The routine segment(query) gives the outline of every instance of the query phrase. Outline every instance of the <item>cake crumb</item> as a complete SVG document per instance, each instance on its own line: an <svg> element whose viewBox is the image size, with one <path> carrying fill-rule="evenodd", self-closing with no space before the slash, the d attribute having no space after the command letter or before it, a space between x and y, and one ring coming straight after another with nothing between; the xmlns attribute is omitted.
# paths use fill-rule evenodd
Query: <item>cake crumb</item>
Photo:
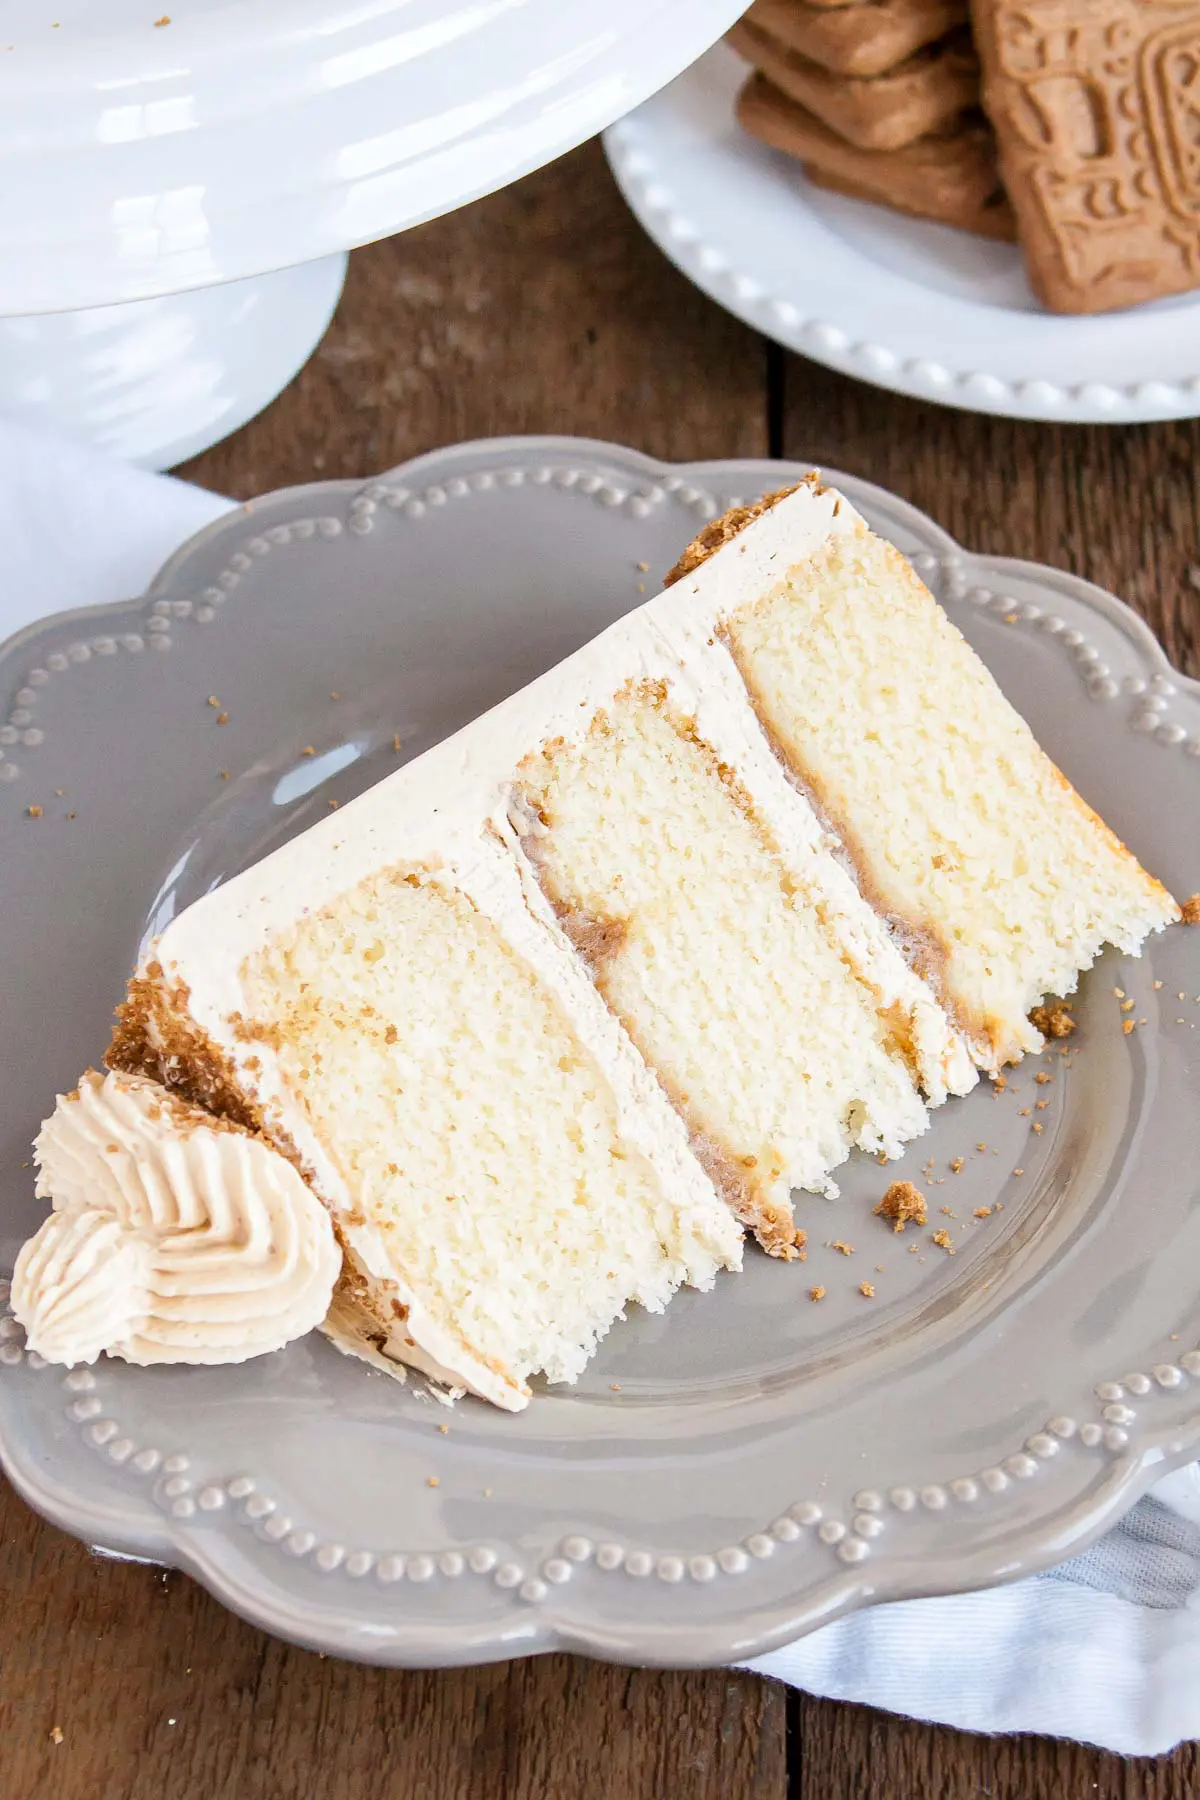
<svg viewBox="0 0 1200 1800"><path fill-rule="evenodd" d="M401 749L401 739L399 733L394 733L392 739L392 749L394 753L399 753Z"/></svg>
<svg viewBox="0 0 1200 1800"><path fill-rule="evenodd" d="M1006 1075L1002 1072L997 1072L991 1076L994 1092L998 1095L1002 1093L1007 1089L1008 1083Z"/></svg>
<svg viewBox="0 0 1200 1800"><path fill-rule="evenodd" d="M329 696L332 701L339 701L342 696L340 691L331 691Z"/></svg>
<svg viewBox="0 0 1200 1800"><path fill-rule="evenodd" d="M927 1219L927 1204L925 1195L910 1181L898 1180L890 1185L874 1210L875 1215L891 1220L894 1232L901 1233L910 1222L924 1227Z"/></svg>
<svg viewBox="0 0 1200 1800"><path fill-rule="evenodd" d="M834 1240L830 1243L829 1247L840 1254L847 1257L854 1254L854 1247L847 1244L841 1240Z"/></svg>
<svg viewBox="0 0 1200 1800"><path fill-rule="evenodd" d="M218 771L219 779L224 781L229 779L230 770L222 768Z"/></svg>
<svg viewBox="0 0 1200 1800"><path fill-rule="evenodd" d="M222 711L217 715L216 724L219 726L225 726L229 721L229 715L227 711Z"/></svg>
<svg viewBox="0 0 1200 1800"><path fill-rule="evenodd" d="M957 1174L961 1172L964 1166L964 1157L958 1156L950 1161L949 1165L951 1172Z"/></svg>
<svg viewBox="0 0 1200 1800"><path fill-rule="evenodd" d="M1046 1110L1050 1104L1047 1099L1036 1101L1035 1110L1038 1111Z"/></svg>
<svg viewBox="0 0 1200 1800"><path fill-rule="evenodd" d="M1053 1083L1054 1077L1044 1071L1039 1071L1035 1076L1035 1082L1039 1085L1046 1085Z"/></svg>
<svg viewBox="0 0 1200 1800"><path fill-rule="evenodd" d="M649 569L649 564L644 561L638 561L635 566L640 573L647 573Z"/></svg>
<svg viewBox="0 0 1200 1800"><path fill-rule="evenodd" d="M327 801L328 808L332 810L336 810L340 803L335 799L332 798Z"/></svg>
<svg viewBox="0 0 1200 1800"><path fill-rule="evenodd" d="M221 703L218 697L214 695L210 695L207 699L207 705L216 710L220 710Z"/></svg>
<svg viewBox="0 0 1200 1800"><path fill-rule="evenodd" d="M449 1425L445 1423L438 1424L438 1428L439 1434L448 1435L450 1429Z"/></svg>
<svg viewBox="0 0 1200 1800"><path fill-rule="evenodd" d="M973 1216L974 1218L982 1220L991 1217L993 1210L989 1205L975 1209Z"/></svg>
<svg viewBox="0 0 1200 1800"><path fill-rule="evenodd" d="M31 819L37 819L43 817L43 809L41 805L33 804L27 807L27 816Z"/></svg>
<svg viewBox="0 0 1200 1800"><path fill-rule="evenodd" d="M78 815L75 811L71 811L65 814L65 818L69 822L76 820Z"/></svg>
<svg viewBox="0 0 1200 1800"><path fill-rule="evenodd" d="M431 1489L440 1486L440 1479L436 1476L431 1476L427 1478L427 1484Z"/></svg>
<svg viewBox="0 0 1200 1800"><path fill-rule="evenodd" d="M958 1216L949 1206L944 1206L939 1209L942 1215L954 1219Z"/></svg>
<svg viewBox="0 0 1200 1800"><path fill-rule="evenodd" d="M311 758L315 756L315 747L311 745L306 745L302 751L302 755L307 758Z"/></svg>
<svg viewBox="0 0 1200 1800"><path fill-rule="evenodd" d="M1200 924L1200 891L1185 899L1181 905L1181 922L1187 925Z"/></svg>
<svg viewBox="0 0 1200 1800"><path fill-rule="evenodd" d="M493 1494L493 1489L490 1487L485 1487L482 1492L484 1498L491 1498Z"/></svg>
<svg viewBox="0 0 1200 1800"><path fill-rule="evenodd" d="M1071 1015L1068 1003L1057 1001L1056 1002L1034 1008L1029 1015L1030 1021L1046 1038L1059 1039L1069 1036L1076 1029L1076 1022Z"/></svg>
<svg viewBox="0 0 1200 1800"><path fill-rule="evenodd" d="M1024 1107L1019 1110L1019 1116L1023 1117L1027 1117L1031 1115L1032 1109L1029 1107ZM1039 1102L1038 1106L1044 1106L1046 1102Z"/></svg>
<svg viewBox="0 0 1200 1800"><path fill-rule="evenodd" d="M977 1143L976 1148L977 1152L982 1153L986 1152L988 1147L986 1142L981 1141Z"/></svg>
<svg viewBox="0 0 1200 1800"><path fill-rule="evenodd" d="M1012 1172L1014 1177L1023 1177L1025 1172L1023 1168L1019 1167L1015 1167Z"/></svg>
<svg viewBox="0 0 1200 1800"><path fill-rule="evenodd" d="M1032 1126L1032 1129L1035 1134L1040 1135L1044 1133L1044 1125L1039 1121L1035 1121Z"/></svg>
<svg viewBox="0 0 1200 1800"><path fill-rule="evenodd" d="M1132 998L1128 998L1121 1002L1120 1010L1125 1013L1132 1011L1135 1005L1135 1000Z"/></svg>
<svg viewBox="0 0 1200 1800"><path fill-rule="evenodd" d="M932 1242L938 1247L942 1249L949 1255L953 1256L956 1252L947 1229L942 1228L932 1234Z"/></svg>
<svg viewBox="0 0 1200 1800"><path fill-rule="evenodd" d="M1155 980L1152 984L1153 989L1157 991L1161 990L1163 984L1161 980Z"/></svg>
<svg viewBox="0 0 1200 1800"><path fill-rule="evenodd" d="M610 1383L610 1391L617 1392L622 1392L621 1384L617 1383Z"/></svg>
<svg viewBox="0 0 1200 1800"><path fill-rule="evenodd" d="M64 1734L59 1724L52 1725L49 1735L51 1740L56 1746L61 1745L64 1740Z"/></svg>
<svg viewBox="0 0 1200 1800"><path fill-rule="evenodd" d="M1127 1017L1122 1023L1122 1030L1124 1035L1128 1036L1135 1030L1135 1021Z"/></svg>
<svg viewBox="0 0 1200 1800"><path fill-rule="evenodd" d="M65 794L65 789L61 788L55 788L54 793L55 797L63 797Z"/></svg>
<svg viewBox="0 0 1200 1800"><path fill-rule="evenodd" d="M869 1299L875 1297L875 1288L873 1284L867 1281L863 1281L859 1286L858 1292L864 1297Z"/></svg>
<svg viewBox="0 0 1200 1800"><path fill-rule="evenodd" d="M826 1297L826 1290L824 1286L817 1285L810 1288L809 1293L810 1302L818 1302L822 1300Z"/></svg>
<svg viewBox="0 0 1200 1800"><path fill-rule="evenodd" d="M153 22L155 28L163 28L167 26L171 23L171 16L164 14Z"/></svg>

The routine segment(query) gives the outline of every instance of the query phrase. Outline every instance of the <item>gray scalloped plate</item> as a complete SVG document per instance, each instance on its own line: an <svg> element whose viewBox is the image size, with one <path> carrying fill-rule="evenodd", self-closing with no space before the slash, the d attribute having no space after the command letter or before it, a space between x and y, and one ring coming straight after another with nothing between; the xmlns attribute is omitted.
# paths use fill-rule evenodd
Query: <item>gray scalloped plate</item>
<svg viewBox="0 0 1200 1800"><path fill-rule="evenodd" d="M1200 1037L1200 931L1171 930L1137 963L1108 956L1081 984L1079 1051L1024 1064L999 1096L989 1087L945 1108L902 1165L948 1213L896 1237L870 1212L887 1178L872 1160L850 1165L840 1200L800 1199L811 1248L805 1269L749 1254L745 1274L614 1329L578 1387L544 1391L515 1419L468 1400L446 1410L419 1380L404 1388L341 1357L318 1336L243 1368L134 1370L113 1361L65 1375L26 1352L15 1319L0 1318L0 1452L11 1479L38 1511L99 1547L179 1565L261 1626L327 1651L398 1665L468 1662L564 1647L616 1659L691 1665L751 1657L866 1602L993 1584L1052 1563L1094 1538L1158 1476L1200 1450ZM744 462L664 468L620 447L562 439L513 439L439 451L366 486L333 482L272 495L225 517L185 546L139 603L47 621L0 651L0 909L9 1064L0 1121L0 1266L39 1220L27 1147L54 1094L104 1051L110 1013L146 929L384 771L429 745L633 607L706 517L787 477L781 464ZM1068 774L1175 892L1199 889L1200 688L1172 673L1147 629L1118 602L1075 578L1021 562L969 556L913 508L859 481L835 477L870 519L911 557Z"/></svg>

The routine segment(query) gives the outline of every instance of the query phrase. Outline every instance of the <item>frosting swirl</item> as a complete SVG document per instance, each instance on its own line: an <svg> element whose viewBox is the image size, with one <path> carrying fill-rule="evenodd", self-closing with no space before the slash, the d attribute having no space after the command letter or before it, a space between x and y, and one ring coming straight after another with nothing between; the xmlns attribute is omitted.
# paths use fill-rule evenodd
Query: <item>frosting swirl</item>
<svg viewBox="0 0 1200 1800"><path fill-rule="evenodd" d="M52 1213L19 1253L12 1283L11 1308L26 1331L29 1347L52 1363L71 1365L93 1361L103 1350L138 1364L238 1362L279 1348L321 1323L329 1306L342 1260L328 1213L292 1165L259 1137L213 1118L140 1074L88 1072L73 1095L62 1097L36 1139L37 1194L53 1201Z"/></svg>

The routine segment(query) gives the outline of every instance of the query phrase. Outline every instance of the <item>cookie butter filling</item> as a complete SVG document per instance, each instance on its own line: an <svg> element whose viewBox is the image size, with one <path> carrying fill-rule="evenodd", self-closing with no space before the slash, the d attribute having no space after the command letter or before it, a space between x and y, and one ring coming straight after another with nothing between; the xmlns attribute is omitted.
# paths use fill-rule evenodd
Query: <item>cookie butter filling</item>
<svg viewBox="0 0 1200 1800"><path fill-rule="evenodd" d="M37 1194L53 1201L53 1212L19 1254L10 1295L13 1311L27 1333L29 1347L54 1364L88 1363L105 1351L137 1364L238 1362L276 1349L313 1329L325 1316L342 1262L328 1215L289 1161L245 1130L220 1123L138 1074L89 1072L71 1096L62 1097L36 1142Z"/></svg>

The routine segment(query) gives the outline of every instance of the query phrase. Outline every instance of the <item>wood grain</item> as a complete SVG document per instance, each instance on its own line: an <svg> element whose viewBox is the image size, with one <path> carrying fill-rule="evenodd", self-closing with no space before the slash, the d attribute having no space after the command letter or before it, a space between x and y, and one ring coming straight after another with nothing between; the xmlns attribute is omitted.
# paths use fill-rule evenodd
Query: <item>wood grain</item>
<svg viewBox="0 0 1200 1800"><path fill-rule="evenodd" d="M238 498L313 478L375 473L422 451L469 436L548 430L613 439L671 458L784 453L850 469L914 499L970 547L1052 561L1118 589L1150 619L1181 666L1198 666L1200 597L1186 573L1200 558L1196 425L1106 431L1014 425L902 401L777 352L702 298L646 241L621 204L594 144L491 200L354 256L344 299L323 346L287 392L257 420L181 472ZM1157 1762L1134 1762L1036 1739L987 1740L796 1695L747 1675L632 1672L561 1657L471 1670L409 1675L332 1662L262 1637L178 1574L99 1560L34 1518L8 1489L0 1492L0 1800L477 1800L1133 1800L1184 1800L1200 1793L1200 1765L1192 1748Z"/></svg>

